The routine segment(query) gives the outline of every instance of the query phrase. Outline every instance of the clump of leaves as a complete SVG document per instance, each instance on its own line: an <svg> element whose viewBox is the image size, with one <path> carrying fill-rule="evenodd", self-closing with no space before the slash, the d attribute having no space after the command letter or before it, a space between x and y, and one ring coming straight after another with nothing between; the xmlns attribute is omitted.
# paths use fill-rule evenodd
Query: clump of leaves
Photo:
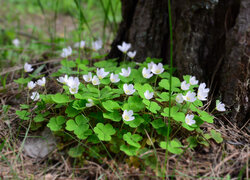
<svg viewBox="0 0 250 180"><path fill-rule="evenodd" d="M58 77L55 82L62 88L55 94L42 94L44 87L39 87L37 91L41 94L38 98L34 98L27 107L35 106L34 110L31 115L28 108L16 112L20 119L25 120L31 119L36 123L42 125L46 124L54 133L65 137L61 134L69 134L80 143L76 146L71 148L68 153L73 158L79 157L88 150L80 145L84 144L88 147L93 147L95 153L89 150L89 156L97 158L97 154L104 156L108 156L108 151L115 153L124 153L129 156L138 156L155 147L159 148L166 149L171 153L181 155L187 146L192 149L199 144L204 145L208 145L207 140L212 138L218 143L222 142L221 136L218 132L211 130L210 134L204 134L200 126L205 123L213 123L214 117L203 109L203 101L207 100L209 90L204 83L198 83L194 76L185 75L182 82L178 77L172 77L171 85L169 80L170 76L168 71L169 67L160 63L160 59L147 58L145 62L141 63L127 62L117 66L117 62L113 59L97 62L91 67L88 60L82 60L70 61L65 59L61 62L62 66L57 72L51 75L51 78ZM28 83L31 79L21 78L15 82L22 84ZM181 136L182 129L190 132L188 136ZM165 140L169 134L169 143ZM150 132L150 138L146 132ZM71 137L69 141L74 141ZM146 161L151 162L148 158Z"/></svg>

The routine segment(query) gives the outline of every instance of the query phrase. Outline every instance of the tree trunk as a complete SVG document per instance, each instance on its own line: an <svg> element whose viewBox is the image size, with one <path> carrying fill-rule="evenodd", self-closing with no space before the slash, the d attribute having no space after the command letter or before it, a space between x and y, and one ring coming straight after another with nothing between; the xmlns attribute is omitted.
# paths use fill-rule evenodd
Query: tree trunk
<svg viewBox="0 0 250 180"><path fill-rule="evenodd" d="M213 92L213 97L220 98L226 105L230 111L229 116L231 121L235 123L240 127L244 125L248 122L250 115L250 57L250 0L173 0L172 4L174 51L174 64L177 69L177 76L181 77L186 74L195 75L199 80L207 83ZM151 57L162 58L164 63L168 63L169 51L168 4L166 0L122 0L122 10L123 20L120 25L117 36L112 45L109 57L121 57L122 55L116 47L124 41L132 43L132 48L138 52L135 58L137 62L144 61L146 57Z"/></svg>

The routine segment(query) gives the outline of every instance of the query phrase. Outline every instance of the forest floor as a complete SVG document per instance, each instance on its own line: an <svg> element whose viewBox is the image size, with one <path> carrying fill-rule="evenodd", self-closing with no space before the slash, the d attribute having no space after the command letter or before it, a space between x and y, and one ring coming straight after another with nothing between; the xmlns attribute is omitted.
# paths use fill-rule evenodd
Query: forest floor
<svg viewBox="0 0 250 180"><path fill-rule="evenodd" d="M20 104L26 100L27 96L14 80L20 78L23 67L24 61L31 63L36 66L47 64L43 72L49 76L51 72L56 72L60 64L61 58L58 58L59 51L56 44L52 49L53 44L48 39L55 37L65 39L72 39L68 42L76 42L77 19L66 13L58 13L55 22L53 13L48 13L46 16L41 13L35 13L38 9L29 12L18 10L9 12L13 4L5 3L0 9L1 44L0 51L1 60L0 65L0 75L1 79L0 90L0 98L1 102L0 111L0 179L42 179L49 180L56 179L60 180L73 179L118 179L116 172L120 172L119 177L122 179L158 179L155 172L149 167L143 170L139 169L141 161L140 157L123 157L124 161L117 162L119 169L117 169L113 160L104 158L102 164L92 160L83 159L75 160L69 156L60 145L63 142L58 142L57 149L44 158L32 158L26 155L23 151L23 147L26 134L29 136L33 135L35 131L30 131L28 122L21 122L15 112L19 109ZM228 121L223 115L215 119L216 124L206 124L203 128L208 130L215 129L222 134L223 142L219 144L211 139L209 147L201 146L196 147L194 150L188 149L181 155L169 155L167 165L168 169L166 171L169 178L178 179L249 179L250 136L248 131L244 127L240 129ZM4 46L4 44L10 44L12 37L18 37L23 43L24 47L21 51L10 46ZM98 20L91 25L96 34L101 34L100 22ZM158 162L164 162L165 152L159 149L158 154ZM111 36L106 44L110 45L113 36ZM48 27L56 27L53 31ZM62 39L59 44L64 44ZM33 42L34 46L30 46Z"/></svg>

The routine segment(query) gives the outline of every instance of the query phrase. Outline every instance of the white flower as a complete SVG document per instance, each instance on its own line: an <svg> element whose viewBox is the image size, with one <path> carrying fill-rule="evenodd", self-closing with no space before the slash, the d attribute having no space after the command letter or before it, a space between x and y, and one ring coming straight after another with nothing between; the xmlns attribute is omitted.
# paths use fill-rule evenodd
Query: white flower
<svg viewBox="0 0 250 180"><path fill-rule="evenodd" d="M144 97L149 100L152 98L153 98L154 92L151 92L150 94L149 90L146 90L144 94Z"/></svg>
<svg viewBox="0 0 250 180"><path fill-rule="evenodd" d="M131 45L130 43L123 42L122 45L119 45L117 46L120 51L124 53L127 53L128 49L130 49Z"/></svg>
<svg viewBox="0 0 250 180"><path fill-rule="evenodd" d="M92 84L95 85L99 85L100 83L100 81L96 75L94 75L92 79Z"/></svg>
<svg viewBox="0 0 250 180"><path fill-rule="evenodd" d="M196 97L196 93L190 91L189 90L185 96L183 96L183 98L185 101L194 102L196 99L195 95Z"/></svg>
<svg viewBox="0 0 250 180"><path fill-rule="evenodd" d="M151 68L152 73L156 74L160 74L164 71L163 64L161 63L157 64L159 65L153 64L152 69Z"/></svg>
<svg viewBox="0 0 250 180"><path fill-rule="evenodd" d="M127 54L132 60L135 56L136 55L136 51L132 52L133 51L129 51Z"/></svg>
<svg viewBox="0 0 250 180"><path fill-rule="evenodd" d="M130 111L125 110L123 113L122 118L123 116L124 121L131 121L135 119L135 117L133 115L133 110L128 110Z"/></svg>
<svg viewBox="0 0 250 180"><path fill-rule="evenodd" d="M191 76L189 81L190 85L194 85L198 84L199 81L195 79L197 78L195 76Z"/></svg>
<svg viewBox="0 0 250 180"><path fill-rule="evenodd" d="M37 84L32 81L30 81L27 86L28 86L29 91L30 90L33 89L36 85Z"/></svg>
<svg viewBox="0 0 250 180"><path fill-rule="evenodd" d="M182 94L178 94L175 99L176 99L176 102L181 103L183 103L184 99L183 100L183 95Z"/></svg>
<svg viewBox="0 0 250 180"><path fill-rule="evenodd" d="M27 72L32 72L33 70L32 65L31 65L27 63L25 63L24 67L24 71Z"/></svg>
<svg viewBox="0 0 250 180"><path fill-rule="evenodd" d="M59 82L63 84L67 84L68 79L68 75L63 76L65 77L60 77L56 80Z"/></svg>
<svg viewBox="0 0 250 180"><path fill-rule="evenodd" d="M83 79L87 82L91 82L92 80L92 73L90 71L87 75L83 75Z"/></svg>
<svg viewBox="0 0 250 180"><path fill-rule="evenodd" d="M113 83L116 83L120 81L119 76L118 74L114 74L112 73L110 77L110 81Z"/></svg>
<svg viewBox="0 0 250 180"><path fill-rule="evenodd" d="M98 67L97 70L97 75L99 79L103 79L104 78L109 74L109 72L105 72L104 68L99 69Z"/></svg>
<svg viewBox="0 0 250 180"><path fill-rule="evenodd" d="M32 96L31 94L30 98L35 101L39 100L40 96L38 92L32 92Z"/></svg>
<svg viewBox="0 0 250 180"><path fill-rule="evenodd" d="M226 105L219 101L216 101L216 110L221 111L221 112L226 111L225 106Z"/></svg>
<svg viewBox="0 0 250 180"><path fill-rule="evenodd" d="M92 99L88 99L88 102L90 103L86 103L86 107L90 107L94 106L94 103Z"/></svg>
<svg viewBox="0 0 250 180"><path fill-rule="evenodd" d="M190 125L190 126L196 123L196 122L197 121L193 120L194 116L193 114L187 114L185 118L185 120L186 124Z"/></svg>
<svg viewBox="0 0 250 180"><path fill-rule="evenodd" d="M103 44L101 39L98 40L93 42L92 43L92 48L96 51L97 51L102 48L102 44Z"/></svg>
<svg viewBox="0 0 250 180"><path fill-rule="evenodd" d="M69 88L70 93L72 94L76 94L78 92L79 84L80 86L79 78L77 77L69 77L67 83L67 84Z"/></svg>
<svg viewBox="0 0 250 180"><path fill-rule="evenodd" d="M181 89L184 90L188 90L190 86L190 84L189 84L185 81L184 80L181 84Z"/></svg>
<svg viewBox="0 0 250 180"><path fill-rule="evenodd" d="M120 76L128 77L129 76L131 72L131 68L129 66L127 70L124 68L121 69L122 72L118 74L122 75Z"/></svg>
<svg viewBox="0 0 250 180"><path fill-rule="evenodd" d="M151 69L154 67L152 66L156 64L153 62L151 62L146 65L148 65L148 69L152 70Z"/></svg>
<svg viewBox="0 0 250 180"><path fill-rule="evenodd" d="M152 77L153 75L151 72L150 68L148 69L144 67L142 71L142 74L144 78L148 79Z"/></svg>
<svg viewBox="0 0 250 180"><path fill-rule="evenodd" d="M63 48L61 55L61 57L66 58L72 54L72 50L70 46L66 47L68 48Z"/></svg>
<svg viewBox="0 0 250 180"><path fill-rule="evenodd" d="M83 49L85 46L85 41L81 41L74 44L75 49L76 48L80 48Z"/></svg>
<svg viewBox="0 0 250 180"><path fill-rule="evenodd" d="M15 39L11 42L13 43L15 47L19 47L20 43L19 39Z"/></svg>
<svg viewBox="0 0 250 180"><path fill-rule="evenodd" d="M123 91L124 89L125 94L130 95L132 95L135 91L133 84L129 84L128 86L128 84L124 84L123 87Z"/></svg>
<svg viewBox="0 0 250 180"><path fill-rule="evenodd" d="M43 78L38 80L36 83L37 85L41 86L45 86L46 80L44 76Z"/></svg>
<svg viewBox="0 0 250 180"><path fill-rule="evenodd" d="M206 101L207 99L207 97L209 92L209 88L205 88L206 86L206 84L204 83L202 83L199 85L198 92L197 96L199 100Z"/></svg>

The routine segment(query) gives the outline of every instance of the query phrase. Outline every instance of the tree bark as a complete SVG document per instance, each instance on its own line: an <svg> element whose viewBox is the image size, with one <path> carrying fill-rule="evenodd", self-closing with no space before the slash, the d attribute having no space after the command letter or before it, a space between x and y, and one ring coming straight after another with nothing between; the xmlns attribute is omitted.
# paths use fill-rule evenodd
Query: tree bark
<svg viewBox="0 0 250 180"><path fill-rule="evenodd" d="M248 122L250 115L250 37L250 0L174 0L172 5L174 48L174 64L177 69L177 76L181 77L186 74L195 75L199 80L207 83L213 92L213 97L221 99L226 105L230 112L229 114L230 120L240 127L244 125ZM168 63L169 51L168 5L167 0L121 0L122 4L122 12L123 20L120 25L117 36L112 45L109 57L121 57L122 53L117 49L117 45L122 43L123 41L132 43L132 48L137 51L135 61L142 62L148 57L162 58L164 63Z"/></svg>

